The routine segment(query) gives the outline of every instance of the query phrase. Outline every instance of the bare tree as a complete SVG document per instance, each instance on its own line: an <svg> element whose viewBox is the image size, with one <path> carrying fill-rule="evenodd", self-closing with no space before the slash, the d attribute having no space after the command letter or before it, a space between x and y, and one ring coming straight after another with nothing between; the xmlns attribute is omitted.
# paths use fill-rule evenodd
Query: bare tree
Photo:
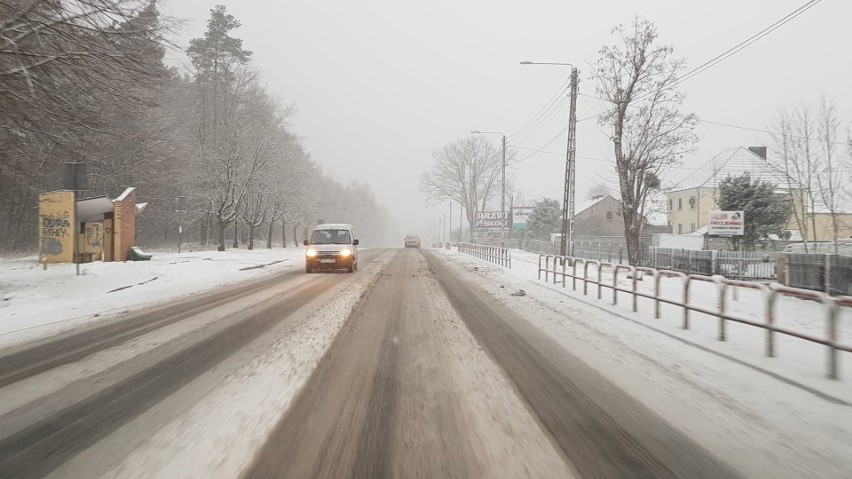
<svg viewBox="0 0 852 479"><path fill-rule="evenodd" d="M775 127L775 144L772 162L785 178L787 193L793 206L793 221L803 236L805 251L808 251L808 239L817 240L817 210L824 210L829 216L831 224L830 229L836 250L840 229L839 218L843 210L844 186L849 184L848 178L843 169L844 162L837 150L840 122L835 105L823 98L818 112L814 114L808 106L801 106L791 112L782 110L778 115Z"/></svg>
<svg viewBox="0 0 852 479"><path fill-rule="evenodd" d="M600 125L611 128L615 159L615 167L618 177L628 255L631 264L637 264L640 252L639 238L644 224L646 200L651 192L659 188L661 174L676 165L684 152L692 148L697 139L694 130L697 119L695 115L680 112L684 95L677 90L678 74L685 68L684 60L673 58L673 47L657 45L658 32L654 24L637 17L629 27L619 26L612 30L621 42L601 48L592 76L597 82L596 91L614 106L599 118Z"/></svg>
<svg viewBox="0 0 852 479"><path fill-rule="evenodd" d="M0 226L0 233L6 241L0 247L20 247L32 239L34 217L31 213L39 192L61 186L59 174L61 162L86 158L110 136L118 136L120 132L106 113L153 104L151 92L162 79L165 71L157 62L157 55L165 43L162 36L167 29L151 0L8 0L0 2L0 216L6 219Z"/></svg>
<svg viewBox="0 0 852 479"><path fill-rule="evenodd" d="M840 167L840 163L835 146L837 142L840 122L835 105L823 98L818 118L819 145L821 150L821 162L816 176L819 189L821 202L830 216L832 237L835 253L838 253L839 226L839 216L842 212L842 186L849 183L848 178Z"/></svg>
<svg viewBox="0 0 852 479"><path fill-rule="evenodd" d="M479 136L470 136L451 142L432 154L434 162L430 170L421 177L420 188L430 201L450 200L460 203L464 208L472 236L476 211L485 211L489 201L501 194L497 185L501 171L501 156L494 144Z"/></svg>
<svg viewBox="0 0 852 479"><path fill-rule="evenodd" d="M782 110L778 115L775 140L776 144L770 160L783 175L786 183L786 190L792 206L792 217L804 241L805 252L809 252L807 242L817 195L814 186L817 168L810 147L810 138L813 134L812 122L806 109L802 109L794 114Z"/></svg>

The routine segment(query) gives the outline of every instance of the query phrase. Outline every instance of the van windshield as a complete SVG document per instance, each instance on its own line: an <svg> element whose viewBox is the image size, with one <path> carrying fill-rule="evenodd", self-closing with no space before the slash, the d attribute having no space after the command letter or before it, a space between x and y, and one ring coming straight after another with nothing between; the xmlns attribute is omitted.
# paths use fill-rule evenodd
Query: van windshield
<svg viewBox="0 0 852 479"><path fill-rule="evenodd" d="M315 230L312 234L310 242L312 244L351 244L351 236L349 231L345 230L332 229L330 230Z"/></svg>

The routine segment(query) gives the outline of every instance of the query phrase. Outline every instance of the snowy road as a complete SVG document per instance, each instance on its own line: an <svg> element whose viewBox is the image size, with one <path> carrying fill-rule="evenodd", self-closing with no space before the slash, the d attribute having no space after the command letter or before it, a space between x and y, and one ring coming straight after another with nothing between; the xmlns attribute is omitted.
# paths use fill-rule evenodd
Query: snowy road
<svg viewBox="0 0 852 479"><path fill-rule="evenodd" d="M729 465L743 463L742 457L719 457L678 427L686 418L663 417L610 381L517 310L479 286L447 255L411 249L362 251L360 271L354 274L278 273L235 286L0 351L0 477L196 477L200 478L339 477L471 477L494 478L535 477L755 477ZM766 477L786 477L768 469Z"/></svg>

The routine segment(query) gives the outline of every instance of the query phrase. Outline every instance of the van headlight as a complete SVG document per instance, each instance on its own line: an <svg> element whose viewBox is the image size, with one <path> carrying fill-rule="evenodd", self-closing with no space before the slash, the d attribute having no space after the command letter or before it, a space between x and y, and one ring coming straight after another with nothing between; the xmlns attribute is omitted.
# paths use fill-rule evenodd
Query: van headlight
<svg viewBox="0 0 852 479"><path fill-rule="evenodd" d="M351 255L351 253L352 253L350 249L342 249L339 254L343 257L347 257Z"/></svg>
<svg viewBox="0 0 852 479"><path fill-rule="evenodd" d="M306 253L306 257L314 257L317 255L317 251L313 249L307 249L305 255Z"/></svg>

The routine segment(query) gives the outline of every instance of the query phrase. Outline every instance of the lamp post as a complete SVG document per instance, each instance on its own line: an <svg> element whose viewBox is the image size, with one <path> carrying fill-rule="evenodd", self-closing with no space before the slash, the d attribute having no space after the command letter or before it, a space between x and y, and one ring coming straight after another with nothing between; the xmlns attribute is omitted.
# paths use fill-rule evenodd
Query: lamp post
<svg viewBox="0 0 852 479"><path fill-rule="evenodd" d="M507 143L506 136L503 132L497 131L486 131L474 130L470 132L472 135L481 134L499 134L502 138L502 154L501 177L501 221L507 221L506 214L506 207L505 203L506 195L506 185L505 181L506 171L506 155ZM505 229L501 234L501 238L505 239Z"/></svg>
<svg viewBox="0 0 852 479"><path fill-rule="evenodd" d="M579 73L577 68L569 63L521 61L521 65L546 65L567 66L571 67L570 84L570 104L565 176L564 185L563 214L561 229L560 254L564 256L573 256L574 249L573 244L574 226L575 190L575 165L576 143L576 103L578 91Z"/></svg>

